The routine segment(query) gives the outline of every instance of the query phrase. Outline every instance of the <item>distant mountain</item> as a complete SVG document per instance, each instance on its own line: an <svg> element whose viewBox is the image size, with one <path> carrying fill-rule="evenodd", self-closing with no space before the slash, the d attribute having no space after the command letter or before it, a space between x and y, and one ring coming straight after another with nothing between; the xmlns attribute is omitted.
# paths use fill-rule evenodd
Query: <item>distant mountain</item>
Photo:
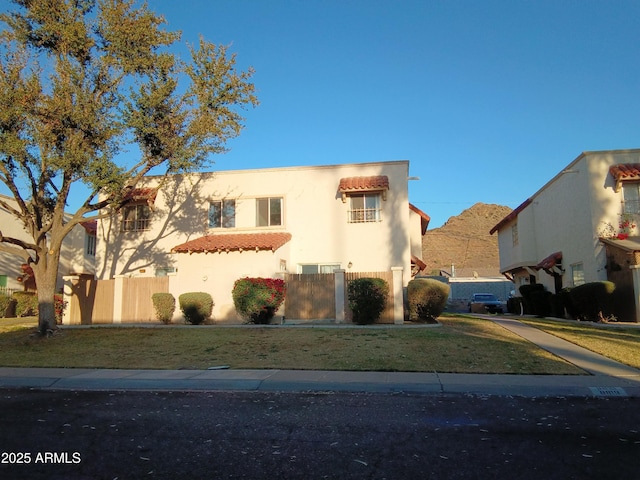
<svg viewBox="0 0 640 480"><path fill-rule="evenodd" d="M509 207L492 204L477 203L457 216L452 217L441 227L427 231L423 238L423 260L427 266L424 273L435 275L442 271L452 274L452 264L457 277L486 276L500 276L497 234L490 235L489 231L513 210Z"/></svg>

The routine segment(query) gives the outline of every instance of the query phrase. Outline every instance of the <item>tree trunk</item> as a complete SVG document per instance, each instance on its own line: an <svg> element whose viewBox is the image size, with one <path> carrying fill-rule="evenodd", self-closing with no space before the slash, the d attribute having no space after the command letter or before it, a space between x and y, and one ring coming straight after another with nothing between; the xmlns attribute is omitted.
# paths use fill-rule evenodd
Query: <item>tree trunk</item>
<svg viewBox="0 0 640 480"><path fill-rule="evenodd" d="M50 334L57 329L57 325L55 315L55 305L54 298L56 291L57 274L58 268L59 254L49 252L39 258L38 263L32 265L36 281L39 308L38 319L38 328L41 336L45 336Z"/></svg>

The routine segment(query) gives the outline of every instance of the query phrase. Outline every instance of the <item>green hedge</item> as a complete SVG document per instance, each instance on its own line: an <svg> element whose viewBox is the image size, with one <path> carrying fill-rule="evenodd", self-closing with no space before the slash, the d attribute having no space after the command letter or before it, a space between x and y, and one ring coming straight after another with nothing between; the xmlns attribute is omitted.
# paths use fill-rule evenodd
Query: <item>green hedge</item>
<svg viewBox="0 0 640 480"><path fill-rule="evenodd" d="M613 309L613 297L615 289L615 283L608 281L600 281L588 283L572 288L569 294L573 307L574 318L580 320L597 322L611 317Z"/></svg>
<svg viewBox="0 0 640 480"><path fill-rule="evenodd" d="M15 311L17 317L34 316L38 316L38 300L37 295L33 292L14 292L13 297L16 301L16 313Z"/></svg>
<svg viewBox="0 0 640 480"><path fill-rule="evenodd" d="M176 306L176 302L174 297L172 294L164 292L161 292L152 294L152 300L156 314L156 318L163 323L168 324L171 322Z"/></svg>
<svg viewBox="0 0 640 480"><path fill-rule="evenodd" d="M450 286L443 282L433 279L420 278L411 280L408 285L407 293L409 308L409 320L411 321L432 323L436 322L437 317L441 315L446 306L450 290Z"/></svg>
<svg viewBox="0 0 640 480"><path fill-rule="evenodd" d="M15 308L16 300L9 295L0 294L0 317L10 317L15 315Z"/></svg>
<svg viewBox="0 0 640 480"><path fill-rule="evenodd" d="M353 322L362 325L375 323L380 317L385 307L387 297L389 293L389 285L385 280L377 278L359 278L348 283L348 299L349 307L353 314Z"/></svg>
<svg viewBox="0 0 640 480"><path fill-rule="evenodd" d="M269 323L284 300L286 293L286 288L284 280L269 278L263 278L259 277L255 278L246 277L241 279L236 280L233 287L232 296L236 310L241 317L248 323L259 324L267 324Z"/></svg>
<svg viewBox="0 0 640 480"><path fill-rule="evenodd" d="M190 292L179 295L179 302L180 308L184 316L186 322L195 325L201 324L202 323L209 319L212 313L214 303L210 294L205 292Z"/></svg>

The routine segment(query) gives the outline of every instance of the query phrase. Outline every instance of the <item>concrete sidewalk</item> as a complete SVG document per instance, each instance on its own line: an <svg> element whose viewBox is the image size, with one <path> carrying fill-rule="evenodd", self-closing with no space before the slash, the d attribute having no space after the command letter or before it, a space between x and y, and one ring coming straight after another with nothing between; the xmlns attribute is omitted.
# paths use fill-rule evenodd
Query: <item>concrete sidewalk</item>
<svg viewBox="0 0 640 480"><path fill-rule="evenodd" d="M329 391L393 393L398 392L429 394L460 394L507 395L532 397L555 396L640 397L640 370L619 363L510 318L492 316L487 318L546 350L567 360L585 371L585 375L504 375L397 372L363 372L284 370L243 370L221 369L199 370L131 370L96 369L26 368L0 367L0 388L19 387L64 390L153 390L176 391L272 391L295 392L325 392Z"/></svg>

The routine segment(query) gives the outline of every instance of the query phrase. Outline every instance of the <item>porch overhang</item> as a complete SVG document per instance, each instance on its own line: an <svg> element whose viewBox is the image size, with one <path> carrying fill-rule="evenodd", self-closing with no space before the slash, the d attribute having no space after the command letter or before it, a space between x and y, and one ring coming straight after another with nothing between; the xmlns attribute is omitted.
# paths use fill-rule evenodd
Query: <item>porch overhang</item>
<svg viewBox="0 0 640 480"><path fill-rule="evenodd" d="M271 232L267 233L227 234L221 234L207 235L176 246L171 249L171 253L222 253L250 251L270 251L274 252L292 239L291 234L286 232Z"/></svg>

